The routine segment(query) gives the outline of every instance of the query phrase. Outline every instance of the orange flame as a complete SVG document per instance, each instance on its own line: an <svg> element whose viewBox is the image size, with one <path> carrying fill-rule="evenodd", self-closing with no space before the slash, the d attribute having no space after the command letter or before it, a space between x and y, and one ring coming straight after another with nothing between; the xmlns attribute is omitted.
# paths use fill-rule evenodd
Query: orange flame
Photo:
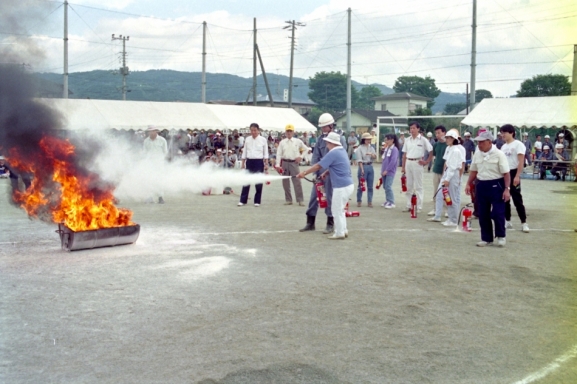
<svg viewBox="0 0 577 384"><path fill-rule="evenodd" d="M10 163L17 168L33 175L30 187L23 192L17 191L13 194L13 199L31 216L50 220L56 223L62 223L74 231L82 231L123 226L134 225L131 221L132 211L115 206L112 186L105 190L97 189L93 185L99 181L97 176L93 174L84 175L78 171L72 160L76 149L69 141L51 137L44 137L40 142L43 159L38 161L40 166L27 164L15 150L10 152ZM51 180L57 184L53 186L47 185L51 178L43 177L48 172L52 175Z"/></svg>

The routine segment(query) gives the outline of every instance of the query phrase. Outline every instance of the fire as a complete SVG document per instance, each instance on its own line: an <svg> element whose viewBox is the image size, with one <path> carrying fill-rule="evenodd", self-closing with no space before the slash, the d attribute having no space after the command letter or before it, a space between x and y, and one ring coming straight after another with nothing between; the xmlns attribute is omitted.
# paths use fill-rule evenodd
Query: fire
<svg viewBox="0 0 577 384"><path fill-rule="evenodd" d="M75 148L69 141L52 137L43 137L40 142L40 159L25 159L15 150L10 151L9 159L11 164L25 174L32 175L31 185L24 192L16 191L13 195L14 201L22 207L31 216L63 224L74 231L82 231L123 226L134 225L131 221L132 211L114 206L113 186L103 187L97 175L80 170L75 164Z"/></svg>

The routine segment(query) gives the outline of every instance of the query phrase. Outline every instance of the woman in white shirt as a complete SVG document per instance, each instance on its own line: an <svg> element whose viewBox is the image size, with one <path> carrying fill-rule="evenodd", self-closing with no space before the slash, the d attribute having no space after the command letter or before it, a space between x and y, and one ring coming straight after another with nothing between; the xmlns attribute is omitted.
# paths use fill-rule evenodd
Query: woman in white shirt
<svg viewBox="0 0 577 384"><path fill-rule="evenodd" d="M436 204L435 209L435 216L427 221L440 222L445 200L441 189L444 187L448 188L449 195L453 204L447 207L449 219L442 224L446 226L457 226L458 217L460 206L460 195L461 177L465 161L465 150L460 144L458 130L452 129L445 135L447 146L443 158L445 161L445 169L440 182L440 189L436 194L435 200Z"/></svg>

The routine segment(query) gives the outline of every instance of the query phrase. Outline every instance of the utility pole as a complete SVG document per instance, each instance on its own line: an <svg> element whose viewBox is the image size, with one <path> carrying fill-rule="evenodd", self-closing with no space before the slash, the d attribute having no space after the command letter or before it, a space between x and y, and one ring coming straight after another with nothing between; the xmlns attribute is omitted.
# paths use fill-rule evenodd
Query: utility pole
<svg viewBox="0 0 577 384"><path fill-rule="evenodd" d="M271 107L274 107L274 102L273 98L266 75L262 59L258 45L256 47L257 54L264 80Z"/></svg>
<svg viewBox="0 0 577 384"><path fill-rule="evenodd" d="M348 14L348 30L347 53L347 82L346 105L347 132L351 132L351 8L348 8L347 12Z"/></svg>
<svg viewBox="0 0 577 384"><path fill-rule="evenodd" d="M253 105L256 106L257 104L257 69L257 35L256 18L254 18L253 21L253 33L254 37L253 48Z"/></svg>
<svg viewBox="0 0 577 384"><path fill-rule="evenodd" d="M112 34L112 40L122 40L123 45L122 58L122 67L120 67L120 73L122 76L123 83L122 88L122 93L124 102L126 99L127 88L126 83L126 77L129 73L129 69L126 65L126 41L130 40L129 39L129 36L124 36L120 35L117 37L115 37L115 34Z"/></svg>
<svg viewBox="0 0 577 384"><path fill-rule="evenodd" d="M477 18L477 0L473 0L473 11L472 34L472 40L471 63L471 76L470 99L470 110L474 109L475 101L475 97L476 87L475 83L476 75L476 40Z"/></svg>
<svg viewBox="0 0 577 384"><path fill-rule="evenodd" d="M202 63L202 69L201 90L201 99L202 103L206 103L206 32L207 24L205 20L203 23L203 42Z"/></svg>
<svg viewBox="0 0 577 384"><path fill-rule="evenodd" d="M572 73L572 77L571 94L573 96L577 96L577 44L575 45L574 46L574 57Z"/></svg>
<svg viewBox="0 0 577 384"><path fill-rule="evenodd" d="M64 2L64 38L63 36L64 46L63 50L64 54L63 75L63 98L68 100L68 1L66 0Z"/></svg>
<svg viewBox="0 0 577 384"><path fill-rule="evenodd" d="M287 21L284 23L290 24L282 28L285 29L291 29L291 51L290 72L289 79L288 100L288 108L292 108L292 102L293 80L294 59L295 37L295 31L297 26L306 26L306 23L291 21Z"/></svg>

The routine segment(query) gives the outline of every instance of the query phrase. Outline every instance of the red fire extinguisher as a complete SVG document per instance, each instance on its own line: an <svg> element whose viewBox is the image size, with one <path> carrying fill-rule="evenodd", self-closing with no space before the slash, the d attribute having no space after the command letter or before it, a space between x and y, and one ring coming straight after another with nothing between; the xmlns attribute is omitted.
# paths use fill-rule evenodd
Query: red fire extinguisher
<svg viewBox="0 0 577 384"><path fill-rule="evenodd" d="M271 182L267 180L266 183L266 185L270 185L271 183ZM265 171L265 175L269 175L268 171L269 170Z"/></svg>
<svg viewBox="0 0 577 384"><path fill-rule="evenodd" d="M463 219L462 224L462 230L466 232L471 232L471 222L472 212L469 208L465 207L464 207L462 211L462 215Z"/></svg>
<svg viewBox="0 0 577 384"><path fill-rule="evenodd" d="M407 179L405 174L402 174L401 179L402 192L407 192L407 186L406 181Z"/></svg>
<svg viewBox="0 0 577 384"><path fill-rule="evenodd" d="M324 185L322 181L318 181L315 185L317 197L317 200L320 208L326 208L327 206L326 194L325 192Z"/></svg>
<svg viewBox="0 0 577 384"><path fill-rule="evenodd" d="M359 186L362 192L365 192L366 190L366 181L364 177L362 177L360 178L360 182Z"/></svg>
<svg viewBox="0 0 577 384"><path fill-rule="evenodd" d="M379 190L383 182L382 176L378 181L375 188L378 190L378 188Z"/></svg>
<svg viewBox="0 0 577 384"><path fill-rule="evenodd" d="M442 190L443 198L447 206L451 206L452 204L452 200L449 194L448 188L447 187L443 187Z"/></svg>
<svg viewBox="0 0 577 384"><path fill-rule="evenodd" d="M417 196L414 192L411 197L411 218L417 218Z"/></svg>
<svg viewBox="0 0 577 384"><path fill-rule="evenodd" d="M345 214L346 217L358 217L360 216L360 212L358 211L346 211Z"/></svg>

